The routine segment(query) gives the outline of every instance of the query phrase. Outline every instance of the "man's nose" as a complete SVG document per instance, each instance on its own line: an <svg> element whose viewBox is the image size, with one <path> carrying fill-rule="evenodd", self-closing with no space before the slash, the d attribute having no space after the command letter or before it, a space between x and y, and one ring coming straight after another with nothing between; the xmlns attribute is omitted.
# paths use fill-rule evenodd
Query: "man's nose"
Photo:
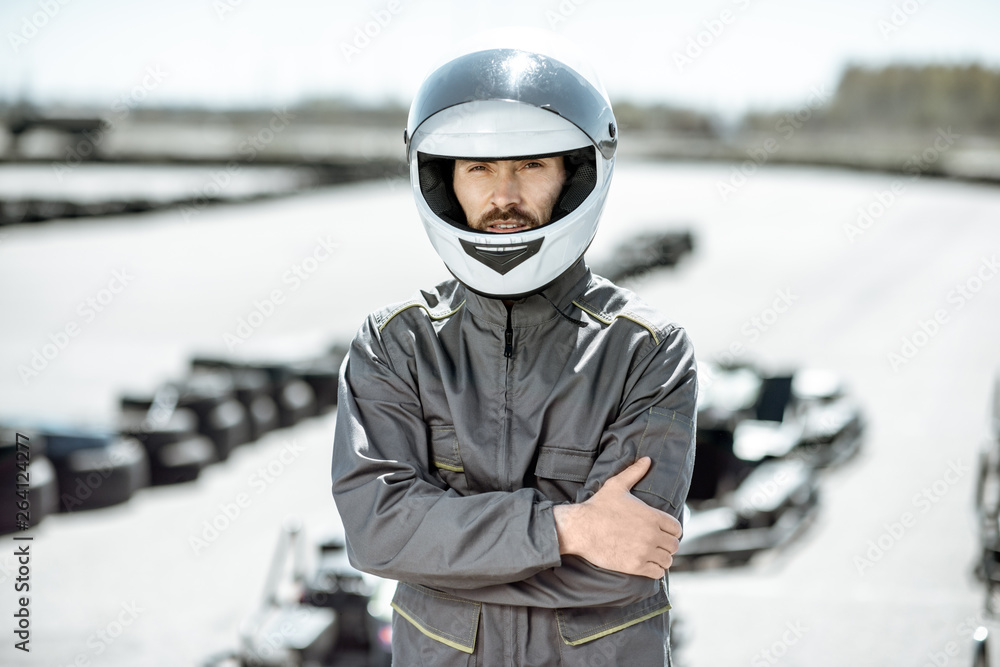
<svg viewBox="0 0 1000 667"><path fill-rule="evenodd" d="M520 204L520 189L515 175L507 170L503 170L497 175L495 183L492 203L498 208L505 209L515 205Z"/></svg>

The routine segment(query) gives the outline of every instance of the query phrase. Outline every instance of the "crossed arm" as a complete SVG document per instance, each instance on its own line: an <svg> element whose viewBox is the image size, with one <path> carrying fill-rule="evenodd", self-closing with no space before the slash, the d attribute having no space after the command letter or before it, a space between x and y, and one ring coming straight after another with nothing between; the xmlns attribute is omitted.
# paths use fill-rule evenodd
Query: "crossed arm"
<svg viewBox="0 0 1000 667"><path fill-rule="evenodd" d="M649 355L649 380L636 382L623 415L602 438L601 453L574 504L554 504L535 489L485 493L463 497L434 485L426 476L431 467L419 448L399 444L407 435L425 430L419 405L399 378L373 355L351 355L365 366L354 370L364 379L364 391L354 390L350 362L342 380L334 459L334 495L344 523L351 560L360 569L385 577L427 585L469 599L503 604L551 607L618 605L652 596L679 545L681 527L677 519L689 484L693 455L694 371L688 341L681 335L663 343ZM372 437L366 427L372 419L389 420L394 438ZM666 385L655 371L658 363L681 368Z"/></svg>

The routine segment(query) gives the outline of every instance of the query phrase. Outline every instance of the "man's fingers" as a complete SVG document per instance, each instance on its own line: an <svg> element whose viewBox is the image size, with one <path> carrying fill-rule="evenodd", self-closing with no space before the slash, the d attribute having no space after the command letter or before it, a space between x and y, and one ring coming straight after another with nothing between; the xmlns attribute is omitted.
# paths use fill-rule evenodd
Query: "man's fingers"
<svg viewBox="0 0 1000 667"><path fill-rule="evenodd" d="M679 549L680 543L678 539L672 537L668 537L660 541L656 548L674 555Z"/></svg>
<svg viewBox="0 0 1000 667"><path fill-rule="evenodd" d="M673 561L673 554L663 550L658 550L656 557L651 562L663 570L668 570Z"/></svg>
<svg viewBox="0 0 1000 667"><path fill-rule="evenodd" d="M642 457L613 477L608 481L615 480L625 485L626 489L631 489L646 473L650 466L652 460L648 457Z"/></svg>
<svg viewBox="0 0 1000 667"><path fill-rule="evenodd" d="M680 539L682 535L682 526L676 518L669 514L663 513L663 516L659 526L661 530L678 539Z"/></svg>
<svg viewBox="0 0 1000 667"><path fill-rule="evenodd" d="M657 563L651 562L647 562L645 566L641 570L636 573L651 579L661 579L664 575L667 568L661 566Z"/></svg>

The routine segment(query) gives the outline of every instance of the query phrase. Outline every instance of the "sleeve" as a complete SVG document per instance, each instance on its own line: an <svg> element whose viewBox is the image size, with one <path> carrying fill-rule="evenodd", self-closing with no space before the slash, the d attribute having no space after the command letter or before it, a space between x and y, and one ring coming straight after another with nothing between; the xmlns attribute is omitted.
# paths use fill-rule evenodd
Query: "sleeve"
<svg viewBox="0 0 1000 667"><path fill-rule="evenodd" d="M415 387L394 372L379 341L373 320L369 319L354 341L341 373L332 466L333 496L343 522L350 561L358 569L383 577L436 587L472 588L519 581L561 563L551 503L537 490L526 488L511 492L493 492L464 497L442 487L430 476L428 433Z"/></svg>
<svg viewBox="0 0 1000 667"><path fill-rule="evenodd" d="M574 501L583 502L594 494L606 480L643 456L650 456L653 464L646 476L633 487L633 494L648 504L681 519L683 506L690 486L695 454L697 378L693 347L684 329L674 328L637 366L618 417L603 434L598 456L585 484ZM563 564L514 583L481 587L474 590L441 589L476 601L501 604L558 608L626 605L653 595L658 591L659 581L598 568L580 557L563 557Z"/></svg>

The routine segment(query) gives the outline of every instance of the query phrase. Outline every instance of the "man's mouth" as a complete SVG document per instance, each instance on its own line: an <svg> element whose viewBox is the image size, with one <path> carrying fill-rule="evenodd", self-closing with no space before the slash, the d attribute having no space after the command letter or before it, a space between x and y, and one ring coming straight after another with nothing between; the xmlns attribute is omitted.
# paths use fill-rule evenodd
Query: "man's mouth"
<svg viewBox="0 0 1000 667"><path fill-rule="evenodd" d="M526 223L510 221L500 221L491 224L488 226L488 230L495 233L509 233L525 229L529 226Z"/></svg>
<svg viewBox="0 0 1000 667"><path fill-rule="evenodd" d="M526 231L538 226L537 220L531 215L519 209L502 211L494 209L480 218L479 222L476 227L492 233L512 233Z"/></svg>

